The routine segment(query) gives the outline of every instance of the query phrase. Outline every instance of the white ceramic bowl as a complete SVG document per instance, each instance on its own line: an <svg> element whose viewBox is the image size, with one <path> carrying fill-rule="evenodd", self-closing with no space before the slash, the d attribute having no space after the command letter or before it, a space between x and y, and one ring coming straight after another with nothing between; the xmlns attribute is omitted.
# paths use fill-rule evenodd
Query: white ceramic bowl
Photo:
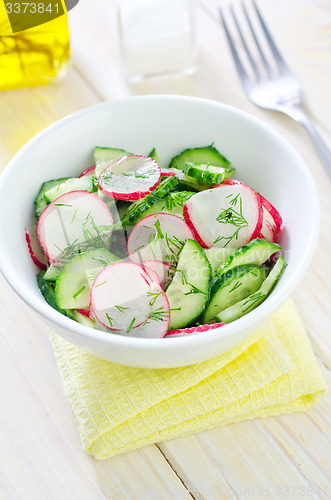
<svg viewBox="0 0 331 500"><path fill-rule="evenodd" d="M180 96L139 96L104 103L82 110L51 125L26 144L10 162L0 180L0 267L8 282L21 298L33 308L55 332L87 352L116 363L151 368L163 368L187 365L213 357L231 348L245 339L266 321L292 293L309 266L317 243L319 228L319 203L314 181L305 163L289 143L264 123L237 109L212 101ZM69 175L76 176L85 168L93 164L92 153L96 145L122 148L136 153L147 154L155 146L162 164L167 164L171 157L186 148L207 145L213 143L232 163L236 170L235 177L259 191L277 207L283 218L284 228L280 240L288 266L276 288L265 302L241 319L215 330L186 337L162 339L137 339L96 331L71 320L51 308L41 296L36 281L36 267L32 264L25 241L24 233L33 212L33 201L43 181Z"/></svg>

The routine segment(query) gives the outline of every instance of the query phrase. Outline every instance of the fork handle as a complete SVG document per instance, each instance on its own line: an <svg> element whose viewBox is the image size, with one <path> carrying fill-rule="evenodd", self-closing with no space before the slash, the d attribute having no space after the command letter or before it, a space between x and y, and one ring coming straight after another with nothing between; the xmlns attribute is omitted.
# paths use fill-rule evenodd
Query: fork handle
<svg viewBox="0 0 331 500"><path fill-rule="evenodd" d="M331 153L325 144L314 125L302 108L298 105L294 105L296 106L280 110L301 124L305 128L309 135L316 150L328 173L331 179Z"/></svg>

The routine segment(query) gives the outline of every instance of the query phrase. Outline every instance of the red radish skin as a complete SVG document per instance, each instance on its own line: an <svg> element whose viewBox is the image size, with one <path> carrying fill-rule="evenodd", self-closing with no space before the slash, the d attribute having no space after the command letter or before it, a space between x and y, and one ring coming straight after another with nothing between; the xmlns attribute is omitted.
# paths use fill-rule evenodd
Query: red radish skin
<svg viewBox="0 0 331 500"><path fill-rule="evenodd" d="M46 270L47 268L47 260L45 255L43 251L38 242L37 237L35 242L31 236L31 231L33 230L27 231L29 230L25 229L25 237L27 244L30 256L35 265L41 269L42 270Z"/></svg>
<svg viewBox="0 0 331 500"><path fill-rule="evenodd" d="M176 173L171 171L161 170L161 177L169 177L171 176L176 177Z"/></svg>
<svg viewBox="0 0 331 500"><path fill-rule="evenodd" d="M259 193L249 186L248 186L244 184L240 181L235 179L229 178L224 180L222 184L227 185L240 185L248 187L250 189L255 192L257 196L261 198ZM261 219L259 220L259 224L257 224L257 226L250 239L251 240L257 238L260 233L262 229L263 223L263 206L262 208ZM260 222L261 226L259 230L258 229ZM262 205L262 201L261 199L261 203Z"/></svg>
<svg viewBox="0 0 331 500"><path fill-rule="evenodd" d="M98 196L93 193L85 191L77 190L62 195L44 209L39 217L37 227L37 234L39 243L43 250L49 262L54 263L60 261L63 256L63 251L73 245L77 245L77 250L80 245L86 245L86 231L88 230L92 237L97 234L94 227L102 227L101 235L106 246L112 233L113 218L106 203Z"/></svg>
<svg viewBox="0 0 331 500"><path fill-rule="evenodd" d="M196 327L192 327L180 329L170 330L166 333L165 338L174 337L179 337L193 334L198 333L200 333L218 328L225 325L225 323L221 322L220 323L200 325Z"/></svg>
<svg viewBox="0 0 331 500"><path fill-rule="evenodd" d="M162 338L168 329L170 318L169 302L161 286L158 275L151 270L147 273L143 266L132 262L123 261L109 265L101 271L95 279L91 288L91 299L90 306L93 317L110 331L117 331L122 334L137 337L149 336L155 338Z"/></svg>
<svg viewBox="0 0 331 500"><path fill-rule="evenodd" d="M84 176L86 175L93 174L95 171L95 166L93 166L95 165L91 166L82 171L80 175L79 174L79 178Z"/></svg>
<svg viewBox="0 0 331 500"><path fill-rule="evenodd" d="M208 248L214 246L232 246L239 247L253 239L261 232L263 219L262 203L258 194L250 187L238 182L223 182L219 187L202 191L193 195L185 204L183 212L185 220L192 229L194 229L196 238L199 243ZM230 214L230 218L226 219L228 214Z"/></svg>
<svg viewBox="0 0 331 500"><path fill-rule="evenodd" d="M264 237L269 241L276 242L279 232L282 226L282 218L277 210L267 199L257 192L261 200L262 205L263 209L263 232L260 233L262 238ZM233 179L227 179L222 183L227 185L244 184L237 180ZM266 221L267 216L273 220ZM255 237L260 237L259 235ZM265 210L267 213L266 215Z"/></svg>
<svg viewBox="0 0 331 500"><path fill-rule="evenodd" d="M179 252L181 248L179 241L184 243L187 239L195 239L194 234L184 220L174 214L162 213L150 215L140 220L134 227L129 236L127 244L127 253L131 261L141 263L147 260L159 260L167 262L172 265L175 264L176 256ZM174 241L177 237L177 242L174 246L170 240Z"/></svg>
<svg viewBox="0 0 331 500"><path fill-rule="evenodd" d="M214 187L221 186L222 184L225 185L229 185L244 184L240 181L232 178L228 178L223 181L224 182Z"/></svg>
<svg viewBox="0 0 331 500"><path fill-rule="evenodd" d="M209 247L202 239L196 229L190 218L188 208L185 203L183 210L183 216L185 221L191 230L194 235L194 238L202 248L209 248Z"/></svg>
<svg viewBox="0 0 331 500"><path fill-rule="evenodd" d="M77 309L77 313L78 312L83 315L89 318L90 318L90 309L88 308L80 308L82 309Z"/></svg>
<svg viewBox="0 0 331 500"><path fill-rule="evenodd" d="M271 216L274 222L275 236L277 238L280 231L283 223L281 215L279 213L275 207L264 197L260 194L261 203L266 210Z"/></svg>
<svg viewBox="0 0 331 500"><path fill-rule="evenodd" d="M100 189L107 195L115 199L127 201L134 201L142 198L151 192L160 183L161 175L161 169L156 161L149 157L138 155L129 155L120 158L112 163L99 175L98 180Z"/></svg>
<svg viewBox="0 0 331 500"><path fill-rule="evenodd" d="M261 237L271 242L276 242L276 231L275 227L273 223L273 219L269 213L262 204L263 214L263 221L262 228L259 236L257 237Z"/></svg>
<svg viewBox="0 0 331 500"><path fill-rule="evenodd" d="M173 267L168 263L163 261L155 260L147 260L149 261L144 261L142 264L146 270L146 272L150 272L150 270L151 270L156 273L160 280L161 285L164 289L172 279L171 271L175 272L175 268Z"/></svg>
<svg viewBox="0 0 331 500"><path fill-rule="evenodd" d="M150 286L150 282L151 281L149 280L157 282L162 286L162 281L160 276L152 267L147 265L144 263L141 264L141 265L145 272L145 279L148 285ZM150 279L150 280L147 277L147 275Z"/></svg>

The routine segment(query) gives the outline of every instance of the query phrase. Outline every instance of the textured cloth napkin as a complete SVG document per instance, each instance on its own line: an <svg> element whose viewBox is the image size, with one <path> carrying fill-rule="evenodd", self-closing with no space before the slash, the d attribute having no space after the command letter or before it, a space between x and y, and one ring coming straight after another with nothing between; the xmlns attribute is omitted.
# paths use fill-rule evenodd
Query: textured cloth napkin
<svg viewBox="0 0 331 500"><path fill-rule="evenodd" d="M146 369L127 367L105 361L83 352L57 335L52 333L52 342L64 384L65 392L81 437L83 448L98 459L104 459L125 451L241 420L306 410L313 405L326 391L326 386L314 356L300 318L293 303L289 299L272 319L243 343L225 353L210 360L186 367L167 369Z"/></svg>

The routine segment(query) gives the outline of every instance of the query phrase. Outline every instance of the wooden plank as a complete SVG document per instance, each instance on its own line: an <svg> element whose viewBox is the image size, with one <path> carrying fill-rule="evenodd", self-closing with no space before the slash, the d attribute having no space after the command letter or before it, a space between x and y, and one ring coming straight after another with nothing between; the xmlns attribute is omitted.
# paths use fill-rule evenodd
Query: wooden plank
<svg viewBox="0 0 331 500"><path fill-rule="evenodd" d="M169 462L182 478L185 485L195 498L203 499L214 498L241 498L246 497L259 498L264 496L272 498L308 498L325 499L329 498L331 481L330 468L330 424L327 419L330 412L330 402L325 398L321 404L308 412L274 418L258 419L234 424L195 435L163 443L159 446Z"/></svg>
<svg viewBox="0 0 331 500"><path fill-rule="evenodd" d="M121 499L144 498L159 499L180 498L184 499L192 497L157 448L152 446L115 457L108 461L97 461L82 450L77 430L64 397L62 385L46 327L43 322L16 295L1 276L0 281L0 292L2 299L0 306L0 346L1 396L0 433L1 437L0 460L2 466L0 470L0 497L30 500L87 498L92 499Z"/></svg>

